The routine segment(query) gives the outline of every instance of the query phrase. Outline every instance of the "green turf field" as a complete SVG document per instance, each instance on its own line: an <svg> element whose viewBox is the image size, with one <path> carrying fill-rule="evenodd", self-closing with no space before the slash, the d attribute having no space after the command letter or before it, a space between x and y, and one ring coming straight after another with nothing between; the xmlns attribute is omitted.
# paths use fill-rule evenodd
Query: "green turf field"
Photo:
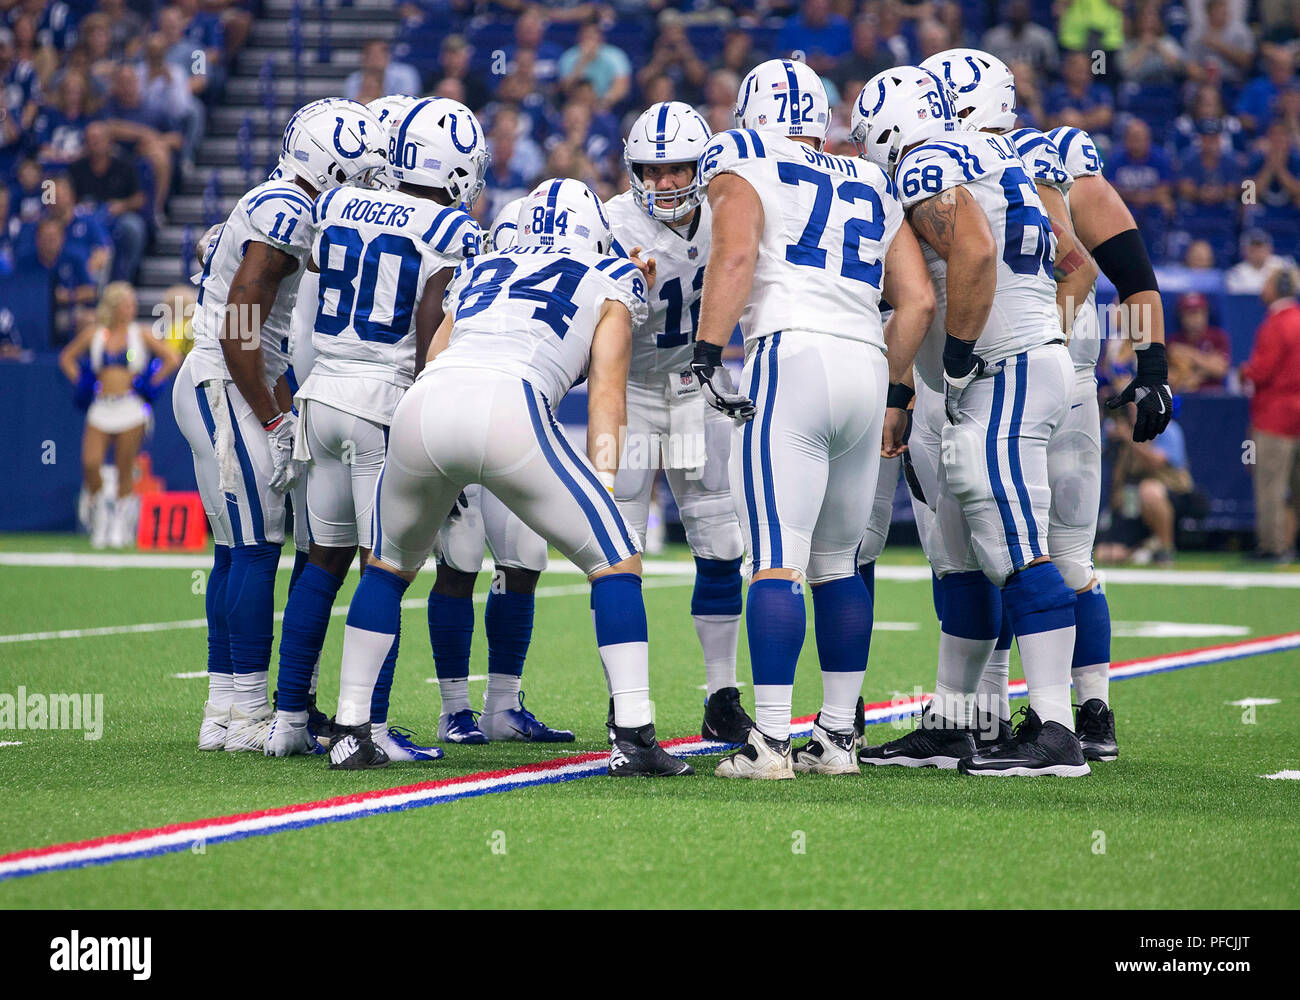
<svg viewBox="0 0 1300 1000"><path fill-rule="evenodd" d="M1120 681L1112 687L1122 756L1085 779L992 780L931 771L876 770L859 777L802 777L783 783L724 782L710 776L716 757L694 757L697 777L656 782L595 778L519 790L91 868L0 881L0 907L594 906L1175 907L1294 907L1300 904L1300 782L1260 776L1300 768L1300 650ZM1 731L0 764L0 853L448 777L604 749L605 693L580 576L556 572L542 577L533 647L524 680L529 705L543 720L579 733L570 747L452 747L442 762L354 774L329 772L322 758L269 759L194 750L206 681L171 676L204 670L207 640L201 627L0 643L0 694L81 692L104 695L103 738L89 742L77 731ZM201 574L184 567L111 569L2 565L9 552L88 551L71 537L0 537L0 635L202 619ZM1164 626L1159 637L1116 637L1118 661L1300 629L1300 589L1111 584L1107 587L1115 622L1234 627L1230 632ZM645 591L651 630L652 693L660 738L699 733L703 674L689 613L690 577L654 576ZM903 624L876 631L864 694L868 703L933 685L937 643L928 582L879 582L876 621ZM431 738L439 707L422 606L407 609L391 719ZM810 715L819 708L820 686L811 631L795 691L795 715ZM336 688L343 620L335 617L325 649L321 703L329 710ZM1238 559L1201 557L1181 565L1234 572L1246 569ZM480 606L472 674L487 672ZM885 564L919 564L919 552L887 553ZM1227 703L1248 698L1280 700L1251 710ZM407 598L426 595L433 574L421 575ZM889 723L868 731L881 740L894 737ZM740 678L749 677L743 633Z"/></svg>

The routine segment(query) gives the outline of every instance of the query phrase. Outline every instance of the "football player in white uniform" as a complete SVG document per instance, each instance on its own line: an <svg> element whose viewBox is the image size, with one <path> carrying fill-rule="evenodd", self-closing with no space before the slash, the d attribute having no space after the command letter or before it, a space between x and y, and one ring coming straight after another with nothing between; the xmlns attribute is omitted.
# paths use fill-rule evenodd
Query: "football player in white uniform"
<svg viewBox="0 0 1300 1000"><path fill-rule="evenodd" d="M460 266L446 295L447 316L434 339L432 359L397 407L376 500L373 557L352 601L346 625L341 688L331 768L382 767L388 759L369 737L370 691L397 630L402 594L433 548L440 525L464 488L478 482L588 574L597 644L615 706L615 739L607 769L613 776L690 774L692 769L663 750L655 738L649 694L648 643L637 540L613 502L632 325L644 318L646 285L636 263L609 254L613 240L599 202L582 182L558 179L538 186L523 207L517 245L470 259ZM588 380L588 458L577 454L554 418L553 407L585 373Z"/></svg>
<svg viewBox="0 0 1300 1000"><path fill-rule="evenodd" d="M307 729L310 678L324 641L333 602L360 545L363 559L368 558L372 505L394 409L419 370L442 316L441 299L455 267L479 251L480 230L468 212L481 189L489 158L482 130L468 107L447 99L429 99L413 105L391 121L384 181L373 188L338 187L317 199L314 218L317 234L309 268L317 273L319 290L313 322L314 368L298 393L300 428L295 455L307 464L307 514L311 529L310 559L289 597L281 638L276 723L267 740L266 755L281 756L312 751L316 743ZM396 639L387 653L372 703L371 721L376 741L392 760L434 760L442 751L415 745L407 732L387 727L388 698L399 645Z"/></svg>
<svg viewBox="0 0 1300 1000"><path fill-rule="evenodd" d="M196 476L217 547L209 589L225 590L224 618L216 607L209 621L209 693L200 730L199 748L261 751L274 714L267 700L267 675L273 637L274 578L284 534L285 496L301 471L291 456L296 425L282 377L288 363L288 335L301 267L313 240L312 205L318 194L380 169L383 161L378 144L380 128L364 105L332 98L307 105L291 117L284 134L280 164L282 178L263 182L242 197L225 223L203 270L194 322L195 344L176 379L172 399L177 421L193 452Z"/></svg>
<svg viewBox="0 0 1300 1000"><path fill-rule="evenodd" d="M943 397L946 420L935 434L935 414L914 426L911 449L933 468L936 517L927 551L941 582L941 650L936 695L915 735L943 734L955 745L950 759L964 774L1085 776L1089 771L1073 729L1067 665L1074 645L1074 595L1048 557L1048 442L1065 417L1072 377L1059 316L1053 268L1079 257L1069 233L1056 234L1016 150L1007 139L989 133L954 131L936 135L927 121L957 122L946 83L925 69L901 66L869 81L855 105L852 135L866 157L894 175L910 220L923 241L942 312L917 357L917 377ZM1003 606L1019 640L1031 702L1013 740L977 747L976 735L998 735L977 712L979 682L1002 625ZM858 759L881 764L904 749L905 739L863 750Z"/></svg>
<svg viewBox="0 0 1300 1000"><path fill-rule="evenodd" d="M438 740L475 745L498 739L537 742L571 742L574 732L550 728L524 707L520 684L533 630L536 584L547 563L547 543L488 491L476 484L467 486L452 513L439 530L437 575L428 600L428 626L442 702L438 728ZM495 572L485 609L484 622L488 645L488 677L481 716L471 709L468 693L469 666L475 618L473 596L486 545L493 555ZM504 206L490 228L484 252L502 251L515 243L520 211L526 199L521 197Z"/></svg>
<svg viewBox="0 0 1300 1000"><path fill-rule="evenodd" d="M770 60L753 69L741 85L735 113L739 128L712 137L698 168L712 208L712 242L692 365L707 403L743 423L734 433L729 475L752 575L745 608L755 689L755 723L745 745L719 762L715 773L722 777L783 779L800 772L854 774L854 714L868 659L873 606L854 559L868 519L862 499L875 491L889 385L904 371L934 312L934 297L917 240L907 228L892 180L875 164L821 153L831 112L820 77L801 61ZM804 581L811 585L824 698L810 741L793 753L789 738L794 674L806 631ZM739 321L746 343L745 392L731 388L720 355ZM897 306L888 332L883 330L878 305L882 290Z"/></svg>
<svg viewBox="0 0 1300 1000"><path fill-rule="evenodd" d="M696 176L698 162L711 137L708 125L688 104L666 101L648 108L633 124L624 149L631 189L605 203L618 250L638 249L656 264L656 281L647 320L635 329L628 387L628 430L614 495L621 511L642 539L646 535L650 500L659 467L664 467L697 569L691 610L705 665L706 699L702 731L706 737L735 745L746 741L752 721L741 706L736 676L736 652L742 605L741 557L744 548L727 478L732 421L704 403L690 368L710 239L710 212Z"/></svg>

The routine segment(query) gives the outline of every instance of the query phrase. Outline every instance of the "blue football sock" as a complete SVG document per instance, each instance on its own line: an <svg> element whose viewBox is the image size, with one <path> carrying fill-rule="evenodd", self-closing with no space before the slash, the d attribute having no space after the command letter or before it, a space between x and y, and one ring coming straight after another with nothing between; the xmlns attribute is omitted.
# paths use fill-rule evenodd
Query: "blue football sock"
<svg viewBox="0 0 1300 1000"><path fill-rule="evenodd" d="M231 564L231 550L229 546L217 544L214 550L214 561L205 592L205 608L208 625L208 673L229 674L233 672L230 656L227 599L227 587Z"/></svg>
<svg viewBox="0 0 1300 1000"><path fill-rule="evenodd" d="M806 613L802 584L787 579L765 578L750 584L746 606L746 624L755 690L756 723L762 732L773 739L784 740L789 737L793 682L806 631Z"/></svg>
<svg viewBox="0 0 1300 1000"><path fill-rule="evenodd" d="M946 574L939 582L939 600L944 612L940 635L938 667L932 713L960 727L975 726L979 687L1002 624L1003 615L1000 591L980 570Z"/></svg>
<svg viewBox="0 0 1300 1000"><path fill-rule="evenodd" d="M488 673L521 676L531 639L534 622L535 597L532 593L500 592L493 590L488 596L485 612L485 627L488 645Z"/></svg>
<svg viewBox="0 0 1300 1000"><path fill-rule="evenodd" d="M691 612L696 632L700 642L704 661L706 697L710 697L718 690L737 687L736 666L738 640L743 606L743 582L740 570L742 559L718 560L695 556L696 575L691 602Z"/></svg>
<svg viewBox="0 0 1300 1000"><path fill-rule="evenodd" d="M741 559L727 560L716 560L695 556L696 573L691 602L691 615L696 616L727 616L740 614L743 606L743 581L740 573Z"/></svg>
<svg viewBox="0 0 1300 1000"><path fill-rule="evenodd" d="M339 724L346 726L362 725L370 721L372 697L385 660L393 653L400 626L401 600L410 583L395 574L379 569L369 569L363 573L351 603L346 621L338 713Z"/></svg>
<svg viewBox="0 0 1300 1000"><path fill-rule="evenodd" d="M305 568L309 563L309 552L301 550L296 550L295 555L294 564L291 571L288 593L292 595L293 589Z"/></svg>
<svg viewBox="0 0 1300 1000"><path fill-rule="evenodd" d="M392 688L400 644L400 616L397 631L394 635L392 643L383 662L372 693L370 715L373 724L383 724L387 722Z"/></svg>
<svg viewBox="0 0 1300 1000"><path fill-rule="evenodd" d="M282 623L277 681L277 708L286 711L302 711L308 708L311 676L325 639L333 605L343 580L314 564L307 564L290 592Z"/></svg>
<svg viewBox="0 0 1300 1000"><path fill-rule="evenodd" d="M614 705L615 725L621 728L640 728L653 720L649 698L648 657L648 630L640 577L631 573L619 573L599 577L592 582L590 603L598 648Z"/></svg>
<svg viewBox="0 0 1300 1000"><path fill-rule="evenodd" d="M858 574L865 584L867 588L869 596L874 604L876 562L874 560L867 563L859 564L857 570Z"/></svg>
<svg viewBox="0 0 1300 1000"><path fill-rule="evenodd" d="M812 586L816 642L822 675L824 695L820 714L822 726L829 731L842 733L852 731L857 700L860 695L868 661L873 619L872 597L861 576L855 575Z"/></svg>
<svg viewBox="0 0 1300 1000"><path fill-rule="evenodd" d="M1075 594L1064 582L1055 566L1048 561L1023 569L1011 577L1002 590L1003 601L1016 636L1026 679L1031 707L1045 723L1054 721L1069 729L1073 728L1070 693L1070 667L1075 641Z"/></svg>
<svg viewBox="0 0 1300 1000"><path fill-rule="evenodd" d="M1099 584L1095 584L1090 590L1076 594L1075 613L1076 632L1072 666L1072 675L1076 698L1079 704L1095 699L1108 703L1110 658L1111 622L1108 602Z"/></svg>
<svg viewBox="0 0 1300 1000"><path fill-rule="evenodd" d="M439 679L464 679L468 677L475 616L472 597L459 598L431 592L428 599L428 626L436 673Z"/></svg>
<svg viewBox="0 0 1300 1000"><path fill-rule="evenodd" d="M235 674L267 671L269 666L273 636L275 576L281 547L273 544L234 547L231 554L231 567L227 585L227 603L231 663Z"/></svg>

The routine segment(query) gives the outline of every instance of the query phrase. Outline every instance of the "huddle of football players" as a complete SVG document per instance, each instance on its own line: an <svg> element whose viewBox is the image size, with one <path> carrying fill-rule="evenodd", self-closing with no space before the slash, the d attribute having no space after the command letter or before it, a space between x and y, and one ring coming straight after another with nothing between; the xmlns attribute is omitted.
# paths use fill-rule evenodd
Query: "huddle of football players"
<svg viewBox="0 0 1300 1000"><path fill-rule="evenodd" d="M587 574L598 655L608 684L611 776L677 776L694 770L659 746L652 717L640 549L660 468L676 501L696 570L690 608L705 670L704 736L731 746L716 775L760 779L859 772L862 764L954 768L971 775L1081 775L1118 754L1108 696L1109 612L1091 563L1100 488L1099 419L1094 374L1101 336L1092 288L1099 268L1116 284L1138 352L1138 376L1110 405L1137 404L1136 438L1159 434L1171 412L1157 286L1132 218L1107 182L1086 132L1015 130L1015 84L1007 67L981 51L958 49L879 74L860 93L850 124L858 158L825 152L832 114L820 77L801 61L772 59L751 70L738 91L735 129L715 135L688 104L656 103L636 119L624 149L630 189L604 204L579 180L548 180L502 210L485 236L471 215L490 161L484 130L468 107L447 98L324 99L301 108L286 125L279 168L201 242L196 340L173 394L217 547L207 591L209 692L200 727L199 749L328 755L330 769L364 769L443 756L388 722L404 592L431 555L437 560L427 619L440 694L439 743L571 742L524 708L521 678L533 631L535 590L551 545ZM869 747L856 720L871 644L875 575L901 467L933 574L940 639L936 692L912 733ZM337 714L328 720L314 702L322 648L337 594L358 551L363 572L346 616ZM805 583L810 589L824 697L807 743L791 745L792 685L806 630ZM487 548L495 568L485 611L489 673L482 712L472 708L468 692L475 584ZM298 553L281 631L276 694L268 698L275 573L291 510ZM554 415L564 395L586 381L586 453L574 447ZM1012 638L1024 665L1030 705L1013 729L1007 687ZM752 666L754 717L741 708L736 660L743 606ZM746 352L740 389L732 382L722 354L738 329Z"/></svg>

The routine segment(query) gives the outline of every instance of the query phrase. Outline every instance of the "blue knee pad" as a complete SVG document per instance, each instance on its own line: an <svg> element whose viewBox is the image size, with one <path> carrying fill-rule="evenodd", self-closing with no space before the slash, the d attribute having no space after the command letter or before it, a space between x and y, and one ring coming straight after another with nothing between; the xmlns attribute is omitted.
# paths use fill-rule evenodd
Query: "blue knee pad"
<svg viewBox="0 0 1300 1000"><path fill-rule="evenodd" d="M1111 621L1109 607L1104 593L1099 584L1087 591L1076 594L1075 612L1076 636L1072 666L1076 668L1110 662Z"/></svg>
<svg viewBox="0 0 1300 1000"><path fill-rule="evenodd" d="M750 584L747 601L746 624L754 685L793 685L799 656L806 632L806 609L801 585L791 580L775 578L765 578Z"/></svg>
<svg viewBox="0 0 1300 1000"><path fill-rule="evenodd" d="M233 673L230 656L227 599L227 588L231 565L231 550L229 546L217 544L214 550L214 564L209 576L205 593L205 609L208 626L208 673Z"/></svg>
<svg viewBox="0 0 1300 1000"><path fill-rule="evenodd" d="M1003 619L1002 602L999 590L980 570L948 574L939 581L943 611L942 630L951 636L974 640L996 639L1000 633Z"/></svg>
<svg viewBox="0 0 1300 1000"><path fill-rule="evenodd" d="M648 642L648 629L642 593L642 578L636 574L620 573L600 577L592 582L590 604L593 614L597 643L599 647L634 642Z"/></svg>
<svg viewBox="0 0 1300 1000"><path fill-rule="evenodd" d="M279 544L264 543L259 545L233 547L231 554L231 568L227 583L227 608L231 665L234 673L251 673L269 670L273 637L275 575L280 553Z"/></svg>
<svg viewBox="0 0 1300 1000"><path fill-rule="evenodd" d="M861 577L857 574L812 586L816 642L821 669L825 671L842 672L864 671L867 665L873 620L873 605L871 597Z"/></svg>
<svg viewBox="0 0 1300 1000"><path fill-rule="evenodd" d="M743 606L742 595L743 586L740 571L741 559L727 560L713 560L695 556L696 574L691 604L692 616L707 615L724 616L740 614Z"/></svg>
<svg viewBox="0 0 1300 1000"><path fill-rule="evenodd" d="M1016 635L1022 637L1069 627L1075 624L1075 593L1065 583L1059 572L1051 562L1045 562L1028 567L1012 575L1002 590L1002 597Z"/></svg>

